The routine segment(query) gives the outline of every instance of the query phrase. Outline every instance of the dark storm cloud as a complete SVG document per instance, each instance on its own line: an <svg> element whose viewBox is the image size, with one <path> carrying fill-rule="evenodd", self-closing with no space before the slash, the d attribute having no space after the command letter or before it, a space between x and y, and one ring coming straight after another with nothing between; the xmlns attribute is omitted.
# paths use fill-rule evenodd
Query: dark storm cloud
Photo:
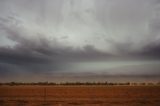
<svg viewBox="0 0 160 106"><path fill-rule="evenodd" d="M130 42L128 39L128 42L122 43L115 42L113 41L108 41L110 42L114 45L113 46L117 51L117 52L121 53L121 56L120 57L126 58L124 57L131 58L135 58L139 59L137 58L146 59L150 59L148 60L153 59L158 59L159 61L160 57L160 44L157 42L152 42L144 46L140 49L139 50L135 50L131 49L133 44L133 42Z"/></svg>
<svg viewBox="0 0 160 106"><path fill-rule="evenodd" d="M32 38L28 39L25 37L30 35L28 35L18 28L15 27L14 29L9 26L5 25L11 21L9 20L3 21L3 19L1 19L1 28L5 31L7 38L17 43L12 47L0 47L0 63L4 63L5 65L4 67L3 64L0 65L2 73L6 73L6 71L15 70L13 71L19 70L23 71L34 72L38 71L39 73L45 71L60 71L70 67L67 62L82 61L87 61L96 60L100 58L107 57L109 56L109 54L101 52L95 49L94 46L88 45L84 46L83 48L79 48L75 49L72 47L66 46L68 47L62 46L64 47L60 46L59 42L54 37L53 42L53 43L44 37L42 37L47 35L42 35L38 33L39 38Z"/></svg>
<svg viewBox="0 0 160 106"><path fill-rule="evenodd" d="M158 59L159 61L160 57L160 44L151 44L149 45L144 47L140 52L136 53L136 55L148 57L152 59Z"/></svg>
<svg viewBox="0 0 160 106"><path fill-rule="evenodd" d="M117 70L118 64L122 64L122 69L126 67L126 72L123 71L122 74L126 73L131 74L135 63L130 62L133 66L127 66L118 61L125 62L138 60L139 61L144 60L143 69L141 72L145 74L147 72L150 74L158 73L159 68L157 65L155 71L151 72L154 65L154 61L160 60L160 11L160 4L159 0L124 0L120 1L118 0L114 1L110 0L81 0L77 1L71 0L66 1L62 0L42 0L38 1L28 0L13 0L15 1L2 0L0 3L0 76L9 76L18 74L37 73L49 74L62 71L70 72L70 70L74 71L85 70L95 70L97 73L102 70L100 63L90 65L89 63L117 61L120 63L112 63L111 66L114 66L116 71L108 69L107 74L120 74L121 70ZM152 60L150 70L147 70L145 60ZM108 68L110 63L105 63ZM84 62L87 64L80 65ZM136 70L135 73L139 74ZM91 66L93 66L99 67L97 68ZM137 68L139 71L141 68Z"/></svg>
<svg viewBox="0 0 160 106"><path fill-rule="evenodd" d="M98 60L95 58L102 57L100 58L108 56L107 54L102 54L99 52L93 49L92 46L87 46L82 50L73 50L70 48L58 48L60 49L54 48L50 48L44 49L47 47L44 45L42 45L34 47L29 47L28 45L24 45L24 42L23 45L18 45L13 48L7 48L1 47L0 50L0 61L1 73L15 72L19 71L23 72L36 73L34 72L43 73L49 72L60 71L69 70L71 66L70 65L69 63L80 61L85 61Z"/></svg>

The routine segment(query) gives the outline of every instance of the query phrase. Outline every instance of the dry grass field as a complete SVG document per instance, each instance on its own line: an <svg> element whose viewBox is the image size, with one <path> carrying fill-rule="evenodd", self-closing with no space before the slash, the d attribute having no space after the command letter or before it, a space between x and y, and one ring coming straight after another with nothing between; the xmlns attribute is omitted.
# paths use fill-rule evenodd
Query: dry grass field
<svg viewBox="0 0 160 106"><path fill-rule="evenodd" d="M78 85L74 86L57 86L59 85L53 86L41 86L35 85L31 86L27 85L29 86L0 86L0 106L160 106L160 86L82 86Z"/></svg>

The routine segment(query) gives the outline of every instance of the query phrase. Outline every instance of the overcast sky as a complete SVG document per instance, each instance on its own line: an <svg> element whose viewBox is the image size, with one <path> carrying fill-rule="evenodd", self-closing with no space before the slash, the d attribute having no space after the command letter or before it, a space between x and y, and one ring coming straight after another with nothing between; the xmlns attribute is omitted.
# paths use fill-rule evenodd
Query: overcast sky
<svg viewBox="0 0 160 106"><path fill-rule="evenodd" d="M82 77L86 75L90 76L99 75L102 79L101 75L112 76L153 76L151 77L160 76L160 0L0 0L0 81L28 81L33 80L37 81L46 80L58 80L62 77L68 77L66 76L74 77L79 73ZM60 75L59 79L54 78Z"/></svg>

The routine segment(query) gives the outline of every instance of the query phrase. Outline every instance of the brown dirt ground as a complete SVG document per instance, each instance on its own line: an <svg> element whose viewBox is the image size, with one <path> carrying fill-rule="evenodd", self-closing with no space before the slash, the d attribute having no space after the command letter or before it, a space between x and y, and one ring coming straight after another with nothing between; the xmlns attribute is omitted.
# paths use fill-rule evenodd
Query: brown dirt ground
<svg viewBox="0 0 160 106"><path fill-rule="evenodd" d="M38 86L34 85L32 86L0 86L0 106L160 106L160 86L77 86Z"/></svg>

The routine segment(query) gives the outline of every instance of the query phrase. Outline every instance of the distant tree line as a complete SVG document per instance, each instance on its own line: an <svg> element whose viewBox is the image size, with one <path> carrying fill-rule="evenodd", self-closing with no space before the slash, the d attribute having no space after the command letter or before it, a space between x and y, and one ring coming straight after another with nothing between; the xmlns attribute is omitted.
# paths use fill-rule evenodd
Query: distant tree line
<svg viewBox="0 0 160 106"><path fill-rule="evenodd" d="M49 82L32 82L28 83L24 82L14 82L0 83L0 85L8 85L12 86L21 85L106 85L111 86L118 85L122 85L126 86L124 85L129 86L140 86L138 85L142 86L146 86L159 85L160 87L160 82L154 83L148 82L150 83L143 83L145 82L139 83L131 82L119 83L121 82L116 83L112 82L106 82L108 81L104 82L65 82L61 83Z"/></svg>

